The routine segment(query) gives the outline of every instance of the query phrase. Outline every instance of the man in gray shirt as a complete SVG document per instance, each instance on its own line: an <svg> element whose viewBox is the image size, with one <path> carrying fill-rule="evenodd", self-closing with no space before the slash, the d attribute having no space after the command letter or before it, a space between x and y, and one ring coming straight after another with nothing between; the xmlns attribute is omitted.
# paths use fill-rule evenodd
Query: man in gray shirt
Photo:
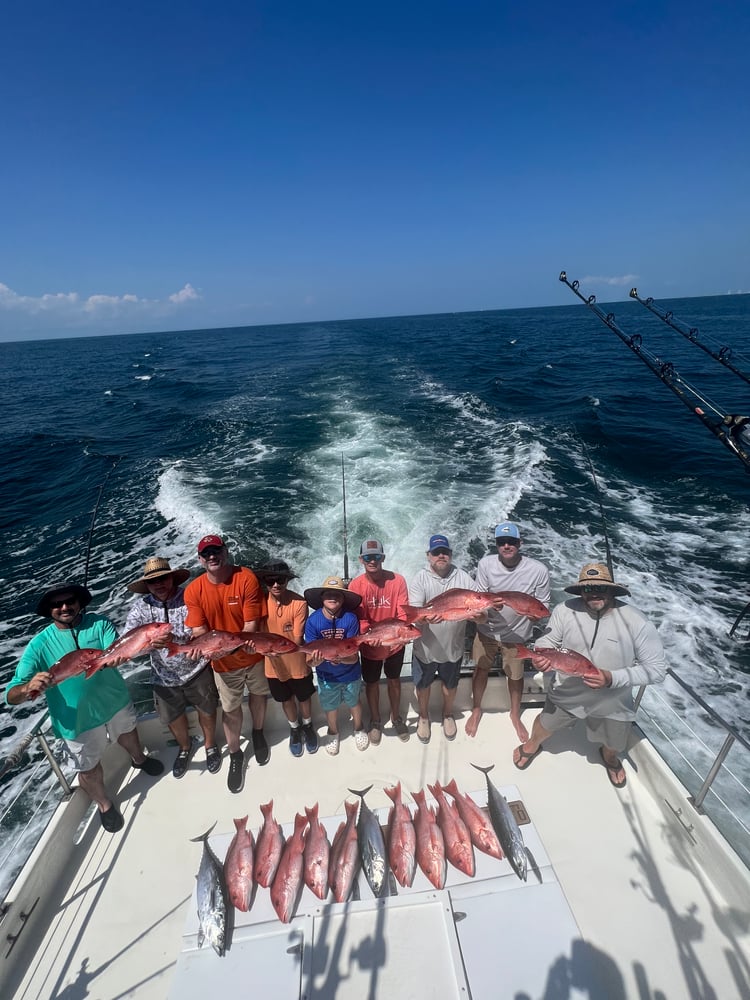
<svg viewBox="0 0 750 1000"><path fill-rule="evenodd" d="M475 737L482 714L481 702L487 685L489 671L494 664L497 653L501 653L503 671L507 675L510 706L510 718L520 741L528 740L528 731L520 719L524 669L523 660L516 655L516 643L526 643L531 639L533 624L531 619L516 613L507 605L500 610L489 612L487 622L478 624L473 653L476 666L472 682L473 708L465 727L467 735ZM486 556L479 561L476 574L476 589L481 592L515 591L531 595L548 607L550 599L550 578L548 569L540 562L521 553L521 537L517 524L505 521L495 527L496 554Z"/></svg>

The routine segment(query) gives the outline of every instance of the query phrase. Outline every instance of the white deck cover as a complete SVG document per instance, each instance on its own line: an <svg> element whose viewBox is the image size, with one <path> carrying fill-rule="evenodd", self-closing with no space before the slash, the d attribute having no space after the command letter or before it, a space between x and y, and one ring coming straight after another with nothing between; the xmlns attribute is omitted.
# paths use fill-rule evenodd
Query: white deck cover
<svg viewBox="0 0 750 1000"><path fill-rule="evenodd" d="M226 759L219 775L207 774L201 748L184 780L174 781L169 771L174 754L156 721L143 727L146 743L168 766L157 781L129 769L118 797L127 824L119 835L103 834L95 817L60 878L51 870L48 881L31 894L39 903L0 973L5 983L0 995L26 1000L139 997L145 999L254 995L265 988L278 997L412 997L579 998L747 998L750 994L750 879L746 868L715 838L709 821L692 813L683 790L642 745L632 751L626 790L612 789L594 751L578 733L556 736L526 772L517 771L510 758L517 741L508 717L490 702L475 740L465 735L461 718L457 740L447 742L436 720L429 745L420 744L414 732L415 711L410 707L411 739L405 745L386 727L381 745L360 753L346 737L337 758L324 753L291 759L283 720L274 717L271 763L261 769L250 759L243 793L231 796L226 787ZM295 813L318 801L321 817L340 817L348 789L374 785L366 801L385 816L390 803L382 789L400 780L406 793L454 777L463 791L481 790L484 778L469 763L494 764L493 783L523 801L532 823L522 828L537 865L525 886L503 864L476 854L484 878L466 879L452 869L448 889L437 893L419 872L413 893L402 892L385 905L362 894L362 901L325 907L308 894L291 926L280 925L260 891L250 915L238 915L230 951L222 960L207 946L195 948L194 887L202 846L189 841L216 823L212 842L224 850L234 830L232 819L247 814L256 833L261 821L259 804L273 798L275 818L290 829ZM18 932L20 910L31 908L20 882L2 925L3 939ZM463 681L458 704L466 709L471 693Z"/></svg>

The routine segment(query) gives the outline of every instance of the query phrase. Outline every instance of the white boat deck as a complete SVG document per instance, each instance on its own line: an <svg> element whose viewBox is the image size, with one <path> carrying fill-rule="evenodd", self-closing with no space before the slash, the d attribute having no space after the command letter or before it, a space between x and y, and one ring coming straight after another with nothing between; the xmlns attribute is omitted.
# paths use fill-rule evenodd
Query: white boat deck
<svg viewBox="0 0 750 1000"><path fill-rule="evenodd" d="M287 729L277 710L268 713L272 761L261 769L250 758L243 792L233 796L226 788L227 761L217 776L206 773L202 747L182 781L171 778L173 750L155 719L141 726L145 744L166 764L165 776L155 780L128 768L121 749L112 747L110 764L125 775L118 799L126 827L114 836L102 832L95 814L78 846L70 846L86 801L80 791L62 808L10 896L2 924L1 997L28 1000L132 997L158 1000L271 989L271 996L316 998L383 997L605 998L725 1000L750 997L750 873L715 833L709 821L691 810L686 793L644 741L632 749L625 790L612 789L596 752L579 733L557 735L526 772L517 771L510 758L517 741L506 712L498 710L500 682L493 678L488 689L488 707L475 740L467 738L460 720L457 740L447 743L436 721L426 747L414 735L405 745L386 727L381 745L360 753L346 737L336 758L324 752L294 760L287 751ZM274 799L274 815L284 825L317 800L321 817L339 817L349 788L373 787L366 801L385 816L390 803L382 788L400 780L405 792L454 777L463 791L484 793L484 778L470 764L496 765L491 775L496 786L521 799L532 823L522 828L535 863L523 885L506 864L476 855L481 868L473 881L452 872L447 888L438 893L419 875L413 891L388 900L326 905L303 895L294 923L285 926L268 916L267 890L261 890L249 915L238 915L231 946L223 960L208 946L195 948L194 887L202 846L189 841L215 824L211 841L221 854L234 831L233 818L248 815L256 833L262 820L258 804ZM466 714L470 699L469 683L462 681L458 702ZM527 709L527 725L537 712Z"/></svg>

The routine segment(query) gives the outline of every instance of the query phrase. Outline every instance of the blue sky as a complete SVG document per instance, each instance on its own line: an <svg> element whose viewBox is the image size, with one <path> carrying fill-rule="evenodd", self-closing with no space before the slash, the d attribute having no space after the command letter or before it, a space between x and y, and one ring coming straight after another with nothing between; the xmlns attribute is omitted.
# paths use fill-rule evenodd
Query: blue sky
<svg viewBox="0 0 750 1000"><path fill-rule="evenodd" d="M338 2L134 2L127 4L33 2L4 6L0 58L3 102L0 167L0 340L569 304L576 300L556 279L561 268L604 302L625 298L632 284L654 298L750 291L750 98L746 57L750 47L750 6L746 3L546 3L382 1L376 5Z"/></svg>

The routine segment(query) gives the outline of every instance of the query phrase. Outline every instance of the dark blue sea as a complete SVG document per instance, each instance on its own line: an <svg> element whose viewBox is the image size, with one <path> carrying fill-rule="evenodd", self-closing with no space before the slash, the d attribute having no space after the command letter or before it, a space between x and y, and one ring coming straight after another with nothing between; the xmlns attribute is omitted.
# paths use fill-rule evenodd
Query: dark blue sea
<svg viewBox="0 0 750 1000"><path fill-rule="evenodd" d="M84 578L86 559L94 607L122 625L130 601L124 585L139 575L145 559L157 553L196 572L195 542L208 531L226 535L236 561L252 566L274 557L288 560L305 588L344 568L342 455L345 468L349 563L354 573L360 539L371 535L383 539L389 566L410 578L422 564L428 536L437 531L449 534L458 564L471 571L485 551L492 524L508 517L521 525L526 551L550 565L557 600L585 561L606 559L605 528L617 577L631 588L633 601L657 623L672 666L742 733L750 736L750 643L728 638L731 624L748 601L749 474L676 396L584 304L563 307L0 344L3 529L0 545L3 600L0 682L8 682L21 649L42 623L31 613L38 595L53 581ZM612 306L617 323L701 391L706 413L750 413L749 386L630 299ZM729 344L738 367L750 372L750 295L660 301L716 348ZM30 727L38 707L10 710L0 706L0 755ZM5 777L0 795L10 795L18 775ZM131 681L143 679L144 667L133 665Z"/></svg>

